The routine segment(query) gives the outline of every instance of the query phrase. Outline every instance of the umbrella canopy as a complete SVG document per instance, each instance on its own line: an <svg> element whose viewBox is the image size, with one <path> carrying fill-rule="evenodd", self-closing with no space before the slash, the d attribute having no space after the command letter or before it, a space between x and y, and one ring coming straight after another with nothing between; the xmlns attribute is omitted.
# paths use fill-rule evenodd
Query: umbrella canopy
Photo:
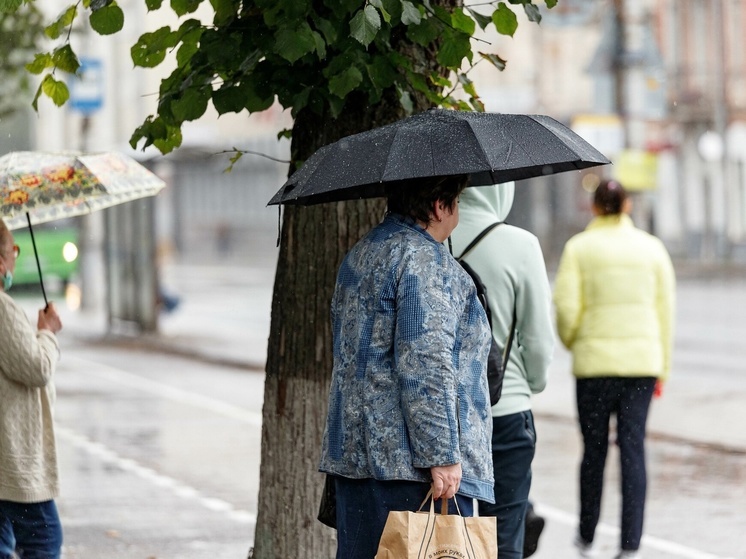
<svg viewBox="0 0 746 559"><path fill-rule="evenodd" d="M581 169L611 163L608 159L570 129L548 116L473 112L433 109L384 126L343 138L318 150L288 180L270 201L268 205L281 204L310 205L318 203L385 196L385 185L416 178L468 174L471 186L488 185Z"/></svg>
<svg viewBox="0 0 746 559"><path fill-rule="evenodd" d="M46 304L47 299L37 250L32 225L84 214L125 202L157 194L165 185L164 181L131 158L116 152L94 154L29 152L12 152L0 157L0 216L10 230L29 225L43 295Z"/></svg>
<svg viewBox="0 0 746 559"><path fill-rule="evenodd" d="M94 154L30 152L12 152L0 157L0 216L11 230L26 226L84 214L139 198L155 195L165 186L165 182L130 157L114 152Z"/></svg>

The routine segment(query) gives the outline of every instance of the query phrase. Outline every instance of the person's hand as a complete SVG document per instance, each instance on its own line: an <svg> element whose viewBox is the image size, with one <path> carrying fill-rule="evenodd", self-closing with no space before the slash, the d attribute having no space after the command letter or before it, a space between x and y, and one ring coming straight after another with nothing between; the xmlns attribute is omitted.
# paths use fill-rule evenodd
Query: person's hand
<svg viewBox="0 0 746 559"><path fill-rule="evenodd" d="M37 326L38 330L48 330L55 334L62 329L61 321L54 304L50 302L45 309L41 309L38 314L38 319Z"/></svg>
<svg viewBox="0 0 746 559"><path fill-rule="evenodd" d="M654 388L653 397L655 398L659 398L662 396L663 392L663 388L664 382L660 380L656 380L656 383Z"/></svg>
<svg viewBox="0 0 746 559"><path fill-rule="evenodd" d="M433 498L437 500L441 498L450 499L454 497L459 488L462 475L461 463L452 465L431 467Z"/></svg>

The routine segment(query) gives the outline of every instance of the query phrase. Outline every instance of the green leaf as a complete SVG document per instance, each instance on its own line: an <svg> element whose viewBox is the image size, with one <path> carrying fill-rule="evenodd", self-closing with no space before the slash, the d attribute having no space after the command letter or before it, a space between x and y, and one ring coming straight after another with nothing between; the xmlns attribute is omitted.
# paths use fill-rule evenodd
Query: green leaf
<svg viewBox="0 0 746 559"><path fill-rule="evenodd" d="M290 139L292 136L292 129L284 129L279 132L278 131L277 138L279 140L285 138Z"/></svg>
<svg viewBox="0 0 746 559"><path fill-rule="evenodd" d="M333 118L337 118L342 112L345 103L344 99L341 99L333 96L328 99L329 105L331 112Z"/></svg>
<svg viewBox="0 0 746 559"><path fill-rule="evenodd" d="M23 0L0 0L0 13L9 13L7 14L13 13L23 4Z"/></svg>
<svg viewBox="0 0 746 559"><path fill-rule="evenodd" d="M350 23L351 36L366 47L372 42L381 27L381 20L378 12L372 5L366 5L364 9L360 11L355 15Z"/></svg>
<svg viewBox="0 0 746 559"><path fill-rule="evenodd" d="M407 114L412 114L414 109L413 101L409 92L397 87L397 89L399 96L399 100L401 105L405 110Z"/></svg>
<svg viewBox="0 0 746 559"><path fill-rule="evenodd" d="M451 87L452 84L450 80L445 77L440 75L433 71L430 76L430 81L435 85L441 88L446 88Z"/></svg>
<svg viewBox="0 0 746 559"><path fill-rule="evenodd" d="M402 13L401 20L404 25L419 25L422 19L422 16L418 8L413 4L407 0L402 0L401 4L402 8Z"/></svg>
<svg viewBox="0 0 746 559"><path fill-rule="evenodd" d="M42 93L42 83L40 83L36 91L34 98L32 102L32 107L38 114L38 101Z"/></svg>
<svg viewBox="0 0 746 559"><path fill-rule="evenodd" d="M30 73L35 74L41 74L45 69L54 66L51 53L36 53L33 61L25 65L25 67Z"/></svg>
<svg viewBox="0 0 746 559"><path fill-rule="evenodd" d="M429 18L425 19L422 19L419 24L412 24L407 27L407 37L414 42L422 46L428 46L439 36L442 30L440 25L433 20L436 18Z"/></svg>
<svg viewBox="0 0 746 559"><path fill-rule="evenodd" d="M224 86L219 89L212 92L212 102L217 112L221 115L230 112L240 113L245 107L245 99L240 87L236 86Z"/></svg>
<svg viewBox="0 0 746 559"><path fill-rule="evenodd" d="M71 5L64 10L53 23L46 27L44 31L46 36L52 39L57 39L65 30L67 28L71 26L77 14L77 5Z"/></svg>
<svg viewBox="0 0 746 559"><path fill-rule="evenodd" d="M384 55L375 55L371 63L366 65L367 74L372 84L377 88L381 90L386 89L395 83L398 74L396 69Z"/></svg>
<svg viewBox="0 0 746 559"><path fill-rule="evenodd" d="M538 6L531 3L529 4L524 4L524 10L527 15L529 20L536 23L540 23L542 18L541 14L539 10Z"/></svg>
<svg viewBox="0 0 746 559"><path fill-rule="evenodd" d="M151 145L155 136L160 134L161 130L164 137L166 133L165 124L159 119L154 119L151 114L133 133L129 141L129 143L132 149L137 149L137 145L140 139L145 139L144 149Z"/></svg>
<svg viewBox="0 0 746 559"><path fill-rule="evenodd" d="M198 36L196 40L184 40L178 50L176 58L178 66L182 67L187 65L187 64L199 50Z"/></svg>
<svg viewBox="0 0 746 559"><path fill-rule="evenodd" d="M504 35L513 36L518 26L517 18L514 12L504 3L500 2L497 9L492 13L492 19L499 33Z"/></svg>
<svg viewBox="0 0 746 559"><path fill-rule="evenodd" d="M319 59L322 60L326 58L326 43L322 35L315 31L311 31L315 42L315 49Z"/></svg>
<svg viewBox="0 0 746 559"><path fill-rule="evenodd" d="M465 13L462 8L455 8L451 17L451 23L454 28L465 33L470 36L474 34L476 26L474 19Z"/></svg>
<svg viewBox="0 0 746 559"><path fill-rule="evenodd" d="M182 145L182 133L180 128L175 126L166 126L166 136L159 139L155 139L153 143L163 154L167 154Z"/></svg>
<svg viewBox="0 0 746 559"><path fill-rule="evenodd" d="M358 68L351 66L346 69L342 72L333 76L329 82L329 91L334 95L342 99L349 93L362 83L363 78L362 74Z"/></svg>
<svg viewBox="0 0 746 559"><path fill-rule="evenodd" d="M550 9L554 8L557 4L557 1L559 0L545 0L545 2L548 8Z"/></svg>
<svg viewBox="0 0 746 559"><path fill-rule="evenodd" d="M217 26L225 25L233 21L237 17L236 8L236 4L231 0L209 0L215 12L215 15L213 19L213 24Z"/></svg>
<svg viewBox="0 0 746 559"><path fill-rule="evenodd" d="M370 5L371 5L378 9L381 15L386 23L390 23L391 19L391 15L388 12L383 5L381 0L369 0Z"/></svg>
<svg viewBox="0 0 746 559"><path fill-rule="evenodd" d="M469 56L472 52L471 46L470 37L462 33L451 32L444 34L443 41L436 58L439 63L448 68L455 69L460 68L464 58Z"/></svg>
<svg viewBox="0 0 746 559"><path fill-rule="evenodd" d="M394 26L401 22L402 12L402 0L381 0L382 4L384 8L390 15L392 21Z"/></svg>
<svg viewBox="0 0 746 559"><path fill-rule="evenodd" d="M160 64L165 58L168 49L172 48L177 44L178 38L178 34L173 32L168 26L164 26L155 31L141 35L137 42L131 49L131 56L133 61L136 66L152 68Z"/></svg>
<svg viewBox="0 0 746 559"><path fill-rule="evenodd" d="M244 106L250 113L261 112L271 107L274 102L275 95L271 94L264 96L258 91L256 85L250 79L245 78L239 86L244 97Z"/></svg>
<svg viewBox="0 0 746 559"><path fill-rule="evenodd" d="M109 5L94 11L90 14L89 21L92 29L100 35L110 35L118 32L123 28L124 20L124 14L121 8L113 1Z"/></svg>
<svg viewBox="0 0 746 559"><path fill-rule="evenodd" d="M333 24L328 20L320 17L316 17L313 21L317 29L322 33L327 44L331 44L336 43L338 36L337 30Z"/></svg>
<svg viewBox="0 0 746 559"><path fill-rule="evenodd" d="M301 25L295 28L283 27L275 34L276 43L274 49L277 54L292 64L305 55L316 50L317 46L313 32L307 22L303 22Z"/></svg>
<svg viewBox="0 0 746 559"><path fill-rule="evenodd" d="M458 74L458 81L462 86L465 92L473 98L478 98L478 93L477 95L476 89L472 81L464 74Z"/></svg>
<svg viewBox="0 0 746 559"><path fill-rule="evenodd" d="M190 121L195 120L202 116L205 112L213 90L208 86L195 86L187 89L182 96L173 100L171 104L171 109L175 118L181 121Z"/></svg>
<svg viewBox="0 0 746 559"><path fill-rule="evenodd" d="M488 25L492 22L492 18L483 14L482 14L471 8L467 8L470 14L482 30L485 30Z"/></svg>
<svg viewBox="0 0 746 559"><path fill-rule="evenodd" d="M145 4L149 12L150 11L154 11L160 9L162 6L163 0L145 0Z"/></svg>
<svg viewBox="0 0 746 559"><path fill-rule="evenodd" d="M69 98L69 91L67 85L62 81L58 81L51 75L46 75L41 84L41 88L44 94L50 98L57 107L62 106Z"/></svg>
<svg viewBox="0 0 746 559"><path fill-rule="evenodd" d="M55 67L65 72L71 73L75 74L80 66L78 58L69 44L65 44L65 45L55 50L52 55L52 60Z"/></svg>
<svg viewBox="0 0 746 559"><path fill-rule="evenodd" d="M195 12L199 7L202 1L203 0L170 0L170 5L172 9L176 15L181 16L191 13Z"/></svg>
<svg viewBox="0 0 746 559"><path fill-rule="evenodd" d="M495 54L491 54L482 52L477 53L485 59L495 66L498 70L503 71L506 67L507 61L503 59L499 56Z"/></svg>

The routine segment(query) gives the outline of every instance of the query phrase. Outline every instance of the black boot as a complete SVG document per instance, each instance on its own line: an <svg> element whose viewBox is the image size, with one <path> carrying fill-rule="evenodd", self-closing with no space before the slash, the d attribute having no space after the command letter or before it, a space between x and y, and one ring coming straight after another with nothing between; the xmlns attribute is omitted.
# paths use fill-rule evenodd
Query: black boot
<svg viewBox="0 0 746 559"><path fill-rule="evenodd" d="M534 554L538 547L538 542L545 525L545 519L534 512L533 506L529 505L527 509L525 521L525 531L523 557L526 558Z"/></svg>

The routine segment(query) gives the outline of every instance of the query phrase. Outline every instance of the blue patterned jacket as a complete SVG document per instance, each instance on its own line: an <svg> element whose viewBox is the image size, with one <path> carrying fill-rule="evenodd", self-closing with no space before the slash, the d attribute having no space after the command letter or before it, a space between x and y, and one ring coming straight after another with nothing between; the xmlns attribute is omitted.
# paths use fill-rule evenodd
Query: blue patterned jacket
<svg viewBox="0 0 746 559"><path fill-rule="evenodd" d="M355 479L430 481L430 467L462 463L462 479L459 494L493 502L493 473L491 451L491 419L486 371L490 339L489 325L470 278L445 248L411 219L391 213L347 253L339 272L331 309L334 343L334 362L329 401L329 410L322 448L321 471Z"/></svg>

